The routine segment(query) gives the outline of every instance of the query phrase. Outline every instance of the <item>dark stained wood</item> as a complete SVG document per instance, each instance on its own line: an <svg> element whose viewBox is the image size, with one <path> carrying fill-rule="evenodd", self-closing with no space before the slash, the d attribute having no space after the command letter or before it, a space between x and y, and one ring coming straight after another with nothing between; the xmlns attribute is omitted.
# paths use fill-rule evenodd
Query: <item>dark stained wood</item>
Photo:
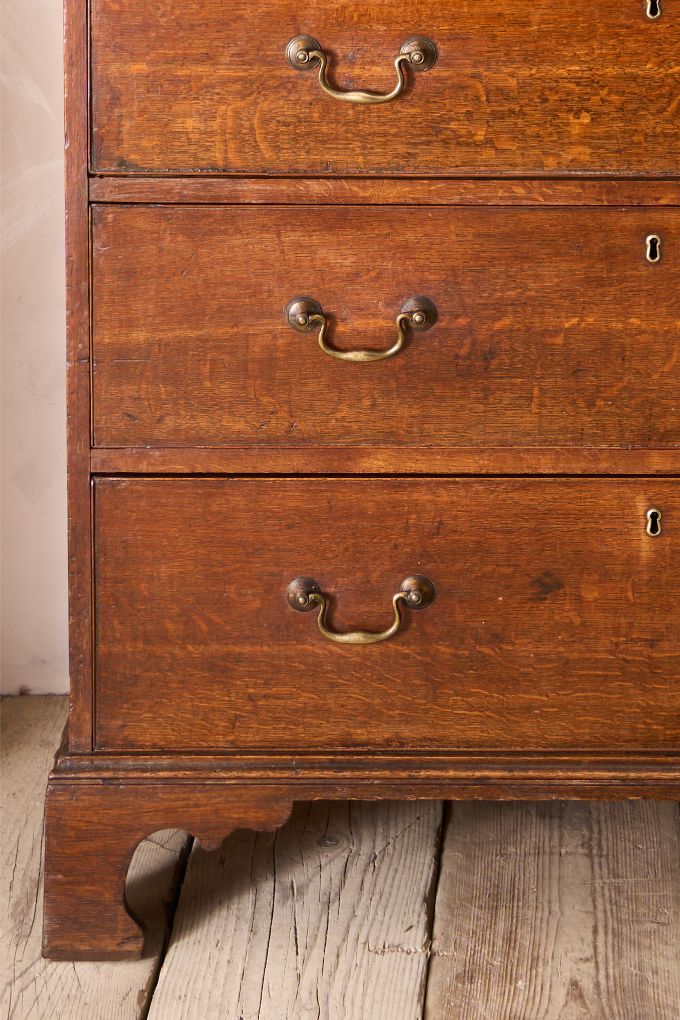
<svg viewBox="0 0 680 1020"><path fill-rule="evenodd" d="M127 912L124 900L125 877L135 848L142 839L153 832L169 828L185 829L195 835L204 846L216 848L234 828L272 829L284 823L292 807L277 790L260 786L252 797L239 787L198 785L180 787L147 783L139 786L48 783L45 814L45 908L43 932L43 954L51 959L137 959L142 954L143 936L139 925Z"/></svg>
<svg viewBox="0 0 680 1020"><path fill-rule="evenodd" d="M481 0L465 4L452 0L424 6L411 0L387 7L376 0L367 3L268 0L257 5L208 0L193 5L177 0L120 0L116 4L96 0L92 5L93 166L97 171L216 172L245 174L467 176L580 174L678 176L677 100L679 80L680 20L673 0L657 21L646 18L643 0L566 0ZM405 96L382 106L360 107L323 96L314 73L291 70L284 55L288 40L300 33L313 35L332 56L332 78L338 87L386 92L394 81L393 61L404 40L417 33L431 37L440 56L434 69L412 76Z"/></svg>
<svg viewBox="0 0 680 1020"><path fill-rule="evenodd" d="M91 470L98 474L318 474L454 474L459 475L544 474L659 475L680 475L680 448L668 449L559 448L545 449L525 448L501 449L417 447L404 449L373 446L342 447L332 446L299 448L268 446L268 447L95 449L91 451Z"/></svg>
<svg viewBox="0 0 680 1020"><path fill-rule="evenodd" d="M437 180L329 178L325 179L202 177L171 178L140 176L91 177L89 184L90 201L101 203L292 204L466 205L551 206L573 205L588 206L650 206L680 205L680 182L652 180L548 180L542 179L506 180Z"/></svg>
<svg viewBox="0 0 680 1020"><path fill-rule="evenodd" d="M62 755L54 777L77 781L154 782L159 781L179 784L200 781L257 785L261 783L292 784L291 797L316 799L331 795L348 799L387 798L509 799L600 798L610 799L640 797L680 800L680 756L677 751L666 754L624 752L612 753L575 751L556 753L497 752L488 750L441 753L396 754L385 751L315 754L302 750L295 755L242 752L221 755L168 752L122 754L97 751L91 755Z"/></svg>
<svg viewBox="0 0 680 1020"><path fill-rule="evenodd" d="M196 835L205 848L216 848L227 833L237 828L272 829L285 823L293 800L344 799L435 799L449 796L469 798L533 795L552 798L570 793L585 797L664 796L671 798L680 796L680 765L676 757L675 773L667 772L664 785L654 783L655 766L648 769L651 782L644 779L644 770L634 781L610 771L604 780L593 773L590 779L585 768L576 784L569 785L579 766L562 771L558 765L544 781L514 773L512 764L504 773L502 782L484 779L482 767L471 770L468 778L442 775L423 780L415 758L406 772L383 768L382 777L349 767L343 774L338 762L331 764L321 782L288 761L287 770L265 782L253 776L239 779L234 772L211 777L198 766L194 781L180 781L170 773L148 768L125 780L99 756L93 756L92 776L76 776L66 759L57 766L48 785L46 812L44 954L53 959L136 959L142 951L142 933L123 905L125 878L134 848L146 835L163 828L181 828Z"/></svg>
<svg viewBox="0 0 680 1020"><path fill-rule="evenodd" d="M122 479L96 481L97 663L97 747L114 750L331 750L368 748L396 752L438 749L668 751L677 750L680 583L680 491L675 480L443 479ZM383 630L391 620L390 599L404 578L415 572L431 578L437 591L434 603L420 613L404 611L402 631L386 643L367 646L336 645L319 635L313 614L294 613L285 600L289 581L302 574L316 578L332 600L331 623L336 630ZM656 539L646 535L646 510L653 505L663 511L663 533Z"/></svg>
<svg viewBox="0 0 680 1020"><path fill-rule="evenodd" d="M91 528L89 459L90 437L89 292L89 218L87 188L88 135L87 5L80 0L64 0L65 138L66 240L67 366L69 608L69 635L71 692L69 722L69 741L72 750L85 751L92 749L92 626L90 532Z"/></svg>
<svg viewBox="0 0 680 1020"><path fill-rule="evenodd" d="M171 920L169 908L176 894L181 862L189 850L187 834L179 832L157 832L138 846L129 868L125 894L134 914L143 918L146 937L144 959L124 967L86 963L56 965L41 959L44 783L68 715L67 698L57 696L4 697L1 704L2 841L0 879L0 1016L5 1020L140 1020L147 1013Z"/></svg>
<svg viewBox="0 0 680 1020"><path fill-rule="evenodd" d="M143 936L124 908L124 879L136 844L157 829L181 827L212 847L234 828L272 829L284 822L295 799L680 798L678 669L680 665L680 434L677 379L680 309L679 19L674 0L651 22L641 0L555 0L383 5L161 0L65 0L71 714L68 741L50 778L46 809L45 953L52 958L123 959L140 956ZM314 76L289 69L284 46L299 31L316 35L331 54L336 85L383 90L392 82L394 54L409 34L431 35L439 48L439 62L386 107L359 108L323 97ZM395 358L370 367L333 361L283 321L286 302L306 293L323 303L338 347L384 347L394 340L394 318L404 298L424 293L438 304L439 322ZM386 643L360 647L331 643L284 599L288 583L301 573L316 577L331 598L330 623L337 629L384 629L393 592L413 572L431 576L437 598ZM643 257L647 233L662 237L662 261L653 267ZM661 537L645 534L645 512L654 505L664 513Z"/></svg>
<svg viewBox="0 0 680 1020"><path fill-rule="evenodd" d="M680 209L530 209L210 207L97 206L94 221L94 434L96 446L309 446L556 447L680 447L677 369L680 353ZM341 348L384 348L395 342L395 318L406 298L420 293L434 300L440 318L429 332L412 334L407 348L395 357L371 365L338 361L319 350L315 335L291 331L283 311L298 294L314 297L331 318L332 343ZM645 237L652 231L662 236L662 261L655 266L646 261Z"/></svg>

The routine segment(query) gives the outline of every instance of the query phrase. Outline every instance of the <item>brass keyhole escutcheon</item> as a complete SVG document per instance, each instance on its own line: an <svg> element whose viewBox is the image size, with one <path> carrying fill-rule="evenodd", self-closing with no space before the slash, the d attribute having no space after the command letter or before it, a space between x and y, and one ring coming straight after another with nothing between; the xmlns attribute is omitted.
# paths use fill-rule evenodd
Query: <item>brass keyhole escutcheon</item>
<svg viewBox="0 0 680 1020"><path fill-rule="evenodd" d="M658 537L661 533L662 528L661 524L662 518L662 514L660 510L656 508L650 508L646 514L647 523L646 528L646 533L652 537Z"/></svg>
<svg viewBox="0 0 680 1020"><path fill-rule="evenodd" d="M646 13L648 18L652 20L658 19L661 15L661 0L646 0Z"/></svg>
<svg viewBox="0 0 680 1020"><path fill-rule="evenodd" d="M651 234L646 237L646 257L647 261L654 264L659 262L661 258L661 239L659 235L655 234Z"/></svg>

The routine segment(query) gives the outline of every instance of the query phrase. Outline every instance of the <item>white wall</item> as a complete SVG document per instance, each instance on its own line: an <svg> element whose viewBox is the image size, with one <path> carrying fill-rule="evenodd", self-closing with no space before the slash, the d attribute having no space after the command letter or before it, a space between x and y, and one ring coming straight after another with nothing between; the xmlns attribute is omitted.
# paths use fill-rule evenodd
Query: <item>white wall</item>
<svg viewBox="0 0 680 1020"><path fill-rule="evenodd" d="M66 520L65 493L65 380L63 218L63 126L61 30L61 0L1 0L2 6L2 238L2 691L60 692L67 689Z"/></svg>

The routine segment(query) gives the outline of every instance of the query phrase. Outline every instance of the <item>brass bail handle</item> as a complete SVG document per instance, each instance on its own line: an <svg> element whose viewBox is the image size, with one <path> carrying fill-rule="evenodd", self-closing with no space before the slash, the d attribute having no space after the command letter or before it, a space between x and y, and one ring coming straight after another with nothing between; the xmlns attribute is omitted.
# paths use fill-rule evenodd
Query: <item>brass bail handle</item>
<svg viewBox="0 0 680 1020"><path fill-rule="evenodd" d="M298 333L309 333L318 329L318 343L321 350L329 356L339 360L366 363L380 361L398 354L402 349L406 341L406 327L422 332L430 329L437 319L437 310L432 301L425 297L420 296L411 298L404 302L396 318L397 337L392 346L384 350L372 350L360 349L344 351L331 346L327 339L328 319L319 303L312 298L304 297L295 298L288 304L285 313L289 326Z"/></svg>
<svg viewBox="0 0 680 1020"><path fill-rule="evenodd" d="M436 63L437 53L435 44L427 38L418 36L407 39L401 47L400 52L394 60L397 79L395 86L388 94L378 94L362 91L343 91L330 85L327 78L328 57L318 41L312 37L300 34L289 41L286 52L287 59L290 66L298 70L309 70L318 68L318 80L323 91L333 99L359 104L382 104L397 98L402 92L406 83L404 69L407 65L414 71L422 71L430 69Z"/></svg>
<svg viewBox="0 0 680 1020"><path fill-rule="evenodd" d="M430 605L434 598L435 590L431 580L421 575L415 575L406 578L392 598L393 621L386 630L379 632L358 631L339 633L330 629L326 621L328 606L328 600L315 580L308 577L295 578L290 584L287 591L287 600L290 607L299 612L310 612L318 607L317 626L322 635L332 641L345 644L373 644L387 640L398 631L401 623L400 608L402 604L413 610L421 610Z"/></svg>

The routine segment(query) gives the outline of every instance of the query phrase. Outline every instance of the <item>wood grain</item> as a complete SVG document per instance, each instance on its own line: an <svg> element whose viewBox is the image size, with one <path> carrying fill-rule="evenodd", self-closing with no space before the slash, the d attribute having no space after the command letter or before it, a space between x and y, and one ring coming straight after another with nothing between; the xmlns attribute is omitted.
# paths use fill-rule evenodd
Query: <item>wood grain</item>
<svg viewBox="0 0 680 1020"><path fill-rule="evenodd" d="M680 182L652 180L549 180L543 179L441 180L329 178L324 179L270 178L191 177L170 178L128 175L89 178L89 200L99 203L282 204L331 204L519 206L671 206L680 204Z"/></svg>
<svg viewBox="0 0 680 1020"><path fill-rule="evenodd" d="M380 750L373 752L325 753L300 750L294 756L273 752L182 753L172 752L131 753L98 751L89 756L62 754L51 778L55 782L86 781L100 783L221 783L251 787L274 784L291 800L346 799L537 799L575 798L582 799L621 799L641 797L680 800L680 756L675 752L662 753L621 751L503 752L488 750L445 751L395 754Z"/></svg>
<svg viewBox="0 0 680 1020"><path fill-rule="evenodd" d="M102 750L318 749L369 748L390 751L440 748L532 751L562 749L676 751L679 709L677 620L680 607L679 491L676 481L573 479L122 479L96 481L97 644L97 745ZM420 613L408 613L399 636L382 644L360 647L330 643L317 632L314 615L294 613L285 599L288 582L300 575L314 576L332 599L331 622L335 629L383 630L390 619L390 596L414 572L430 576L437 591L435 603ZM646 509L663 507L664 532L656 540L646 535Z"/></svg>
<svg viewBox="0 0 680 1020"><path fill-rule="evenodd" d="M680 447L677 370L680 353L680 211L676 209L445 209L318 207L313 211L280 207L99 207L95 210L93 346L94 434L96 446L309 446L556 447ZM389 347L396 337L395 319L406 297L423 293L437 304L439 319L429 332L412 334L407 348L396 357L370 365L338 361L319 350L315 334L302 335L291 330L283 313L289 301L302 294L316 298L331 318L332 343L341 349ZM654 266L645 259L645 238L652 230L663 236L662 261Z"/></svg>
<svg viewBox="0 0 680 1020"><path fill-rule="evenodd" d="M135 960L141 957L145 940L138 918L132 917L125 899L125 880L135 849L150 834L170 828L181 829L196 836L206 847L217 847L234 828L272 829L284 823L292 807L282 791L261 786L250 798L243 789L199 784L178 787L151 782L134 785L73 783L66 777L48 782L45 810L45 889L43 931L43 954L50 960Z"/></svg>
<svg viewBox="0 0 680 1020"><path fill-rule="evenodd" d="M438 804L302 804L275 838L238 832L215 855L196 848L184 885L171 953L164 961L150 1016L170 1020L187 1015L199 1000L203 1019L228 1018L227 1003L234 1004L236 974L243 977L242 1002L260 987L275 1019L277 981L293 1014L318 994L347 1004L345 1016L360 1016L365 999L376 1017L398 1015L398 1002L413 1002L413 1017L420 1017L425 988L420 981L432 931L433 869L436 865ZM431 1001L467 1005L471 1012L452 1013L459 1020L503 1014L473 1010L505 1000L525 1006L527 1020L553 1016L529 1011L531 1002L558 1001L557 992L569 983L593 992L592 971L596 964L611 1010L590 1016L674 1017L663 1009L677 1000L678 905L676 805L569 805L486 805L455 808L441 869L430 991ZM137 914L147 919L147 952L143 961L124 964L65 963L41 961L37 943L41 917L39 876L42 818L41 775L48 766L66 718L66 698L5 699L2 704L2 811L6 849L2 870L4 918L1 951L0 1015L5 1020L104 1020L113 1016L134 1020L147 1016L159 957L158 946L176 853L175 835L159 833L141 845L130 866L126 892ZM532 969L524 990L512 985L530 953ZM60 774L72 787L79 755ZM507 951L508 964L493 965L496 949ZM455 961L449 956L453 933L457 936ZM95 755L101 784L105 760ZM291 943L297 922L298 958Z"/></svg>
<svg viewBox="0 0 680 1020"><path fill-rule="evenodd" d="M80 0L64 0L65 160L66 219L65 224L66 261L67 413L67 449L70 690L69 740L72 750L89 751L93 745L92 613L91 526L89 459L90 435L90 358L89 215L87 190L88 144L88 38L87 5Z"/></svg>
<svg viewBox="0 0 680 1020"><path fill-rule="evenodd" d="M680 828L677 806L633 803L589 805L576 803L480 805L452 805L444 841L425 1013L426 1020L486 1020L490 1017L553 1020L576 1017L675 1020L680 1002L680 888L677 879Z"/></svg>
<svg viewBox="0 0 680 1020"><path fill-rule="evenodd" d="M655 22L645 17L643 0L601 0L594 12L591 0L541 0L530 5L520 0L448 0L429 6L406 0L396 7L378 0L318 4L315 0L268 0L257 5L207 0L190 6L180 0L119 0L115 3L92 3L93 168L100 172L217 172L246 174L466 176L587 174L677 176L680 170L677 129L680 28L676 0L665 0L665 14ZM314 36L331 55L336 86L385 92L394 82L393 60L406 38L422 33L435 41L439 56L434 69L411 77L406 96L383 106L359 107L323 96L314 75L291 69L284 58L287 42L300 32Z"/></svg>
<svg viewBox="0 0 680 1020"><path fill-rule="evenodd" d="M680 791L680 757L676 752L567 750L554 752L473 750L420 752L415 758L409 752L369 751L347 755L302 750L293 757L274 751L184 753L174 752L107 752L99 750L90 755L73 755L63 749L52 777L100 781L104 778L133 783L146 778L174 782L195 781L197 777L210 781L257 783L267 781L303 783L298 768L304 763L304 778L310 793L305 799L320 799L319 789L331 781L337 786L352 782L350 798L364 799L366 790L387 788L391 783L412 784L415 799L421 796L420 788L440 782L457 785L494 784L506 774L509 782L564 783L563 796L570 784L579 784L586 795L586 784L596 786L607 781L623 785L644 780L661 785L673 781ZM534 799L527 795L514 799ZM447 799L460 799L451 793Z"/></svg>
<svg viewBox="0 0 680 1020"><path fill-rule="evenodd" d="M267 475L316 474L365 475L452 474L463 476L528 474L537 475L637 475L680 476L680 447L667 449L575 448L463 448L355 446L291 447L269 445L265 447L179 448L98 448L91 451L90 463L92 472L98 474L164 474L171 475L216 474Z"/></svg>
<svg viewBox="0 0 680 1020"><path fill-rule="evenodd" d="M124 967L87 962L59 963L42 960L40 941L43 885L41 872L44 778L58 745L67 716L67 698L58 697L5 698L2 703L2 814L3 838L2 885L0 895L3 919L0 941L0 1016L5 1020L108 1020L136 1020L145 1013L156 975L167 925L167 906L174 889L178 862L187 842L184 832L159 832L141 843L130 866L126 891L130 906L144 922L147 935L145 958Z"/></svg>
<svg viewBox="0 0 680 1020"><path fill-rule="evenodd" d="M429 934L437 870L441 805L437 802L340 803L298 804L288 824L273 836L239 832L228 838L218 855L196 849L191 857L170 943L148 1020L192 1020L195 1016L225 1018L256 1017L260 1020L295 1020L320 1015L326 1020L416 1020L421 1017L429 949Z"/></svg>
<svg viewBox="0 0 680 1020"><path fill-rule="evenodd" d="M65 0L69 514L71 700L68 742L49 781L46 805L44 953L59 960L138 959L143 948L137 919L149 918L146 958L123 969L41 962L37 950L39 839L34 767L21 747L10 808L9 923L2 954L12 980L1 994L9 1015L96 1020L146 1016L167 922L155 903L173 890L185 829L213 848L233 829L275 829L298 799L680 797L678 663L680 490L680 461L677 373L680 308L679 0L665 0L659 20L646 19L643 0L484 0L422 4L201 1ZM679 825L672 808L454 808L442 905L456 924L456 941L439 913L427 1010L431 1018L672 1017L678 1015L678 886L670 881ZM217 858L196 849L177 934L152 1012L163 1020L193 1015L190 987L206 1018L229 1001L238 1017L313 1015L421 1019L439 804L302 806L285 832L274 838L239 833ZM321 39L337 86L384 90L401 41L416 32L434 37L440 55L434 70L411 78L402 100L372 110L335 102L284 61L286 41L303 30ZM306 292L322 302L337 346L386 347L402 300L420 292L436 301L440 321L395 359L373 367L333 362L282 320L287 301ZM283 599L292 576L312 573L330 595L333 627L382 629L401 578L415 572L431 574L438 596L425 613L408 613L395 640L367 648L331 645ZM229 901L199 933L201 912L226 879ZM643 257L648 232L662 236L662 261L653 267ZM41 727L40 769L59 713L50 708ZM662 537L645 535L645 511L663 509ZM585 475L581 478L436 477L511 473ZM330 823L342 834L337 847L317 844ZM10 752L24 733L9 710ZM124 473L194 474L198 477L126 478ZM487 880L476 888L464 861ZM490 919L488 889L500 894Z"/></svg>

